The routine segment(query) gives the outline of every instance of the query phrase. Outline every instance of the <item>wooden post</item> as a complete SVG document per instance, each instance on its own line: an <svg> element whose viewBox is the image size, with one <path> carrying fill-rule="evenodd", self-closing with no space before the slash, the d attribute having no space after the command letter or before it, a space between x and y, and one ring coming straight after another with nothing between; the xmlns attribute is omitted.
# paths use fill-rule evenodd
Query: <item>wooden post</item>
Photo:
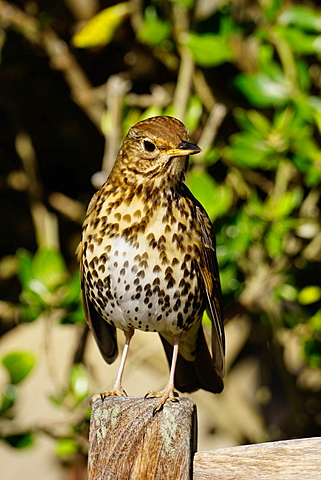
<svg viewBox="0 0 321 480"><path fill-rule="evenodd" d="M153 416L153 410L160 399L138 397L106 397L103 402L99 399L93 403L90 424L88 465L88 480L192 480L193 455L196 450L196 407L193 401L187 398L179 398L179 402L166 402L164 409Z"/></svg>
<svg viewBox="0 0 321 480"><path fill-rule="evenodd" d="M304 439L299 439L258 444L234 447L209 451L199 452L195 454L193 480L321 480L321 438L308 438Z"/></svg>

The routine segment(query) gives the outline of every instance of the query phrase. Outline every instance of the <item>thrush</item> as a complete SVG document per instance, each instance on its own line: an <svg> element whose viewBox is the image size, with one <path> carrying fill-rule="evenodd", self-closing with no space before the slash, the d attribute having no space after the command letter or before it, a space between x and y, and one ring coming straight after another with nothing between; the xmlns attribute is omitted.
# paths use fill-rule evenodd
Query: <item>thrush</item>
<svg viewBox="0 0 321 480"><path fill-rule="evenodd" d="M189 156L202 151L197 145L190 143L186 127L176 118L164 116L157 116L140 122L131 128L124 140L107 181L90 201L82 230L82 238L77 252L80 265L84 309L87 320L103 357L108 364L113 363L118 353L116 329L122 330L126 338L118 374L112 390L101 394L102 399L110 395L125 395L122 385L122 378L130 342L135 330L159 333L170 367L169 381L163 391L158 392L150 391L147 396L161 398L154 412L161 410L167 399L177 401L175 388L182 392L191 392L200 388L217 394L223 390L224 362L224 334L221 291L215 248L215 239L210 219L201 204L197 201L184 183ZM202 327L202 316L205 308L212 323L211 354Z"/></svg>

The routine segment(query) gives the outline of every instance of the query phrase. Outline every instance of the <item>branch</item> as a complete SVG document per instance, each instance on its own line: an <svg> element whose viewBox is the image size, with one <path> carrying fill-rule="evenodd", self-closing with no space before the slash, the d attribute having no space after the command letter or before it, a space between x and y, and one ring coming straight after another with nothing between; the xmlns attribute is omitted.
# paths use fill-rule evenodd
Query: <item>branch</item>
<svg viewBox="0 0 321 480"><path fill-rule="evenodd" d="M58 37L58 36L50 27L42 25L39 20L10 3L0 0L0 25L4 28L13 28L26 38L30 43L39 47L44 51L49 58L51 68L60 71L64 77L71 91L71 95L74 101L85 113L97 127L101 131L101 118L104 106L103 103L97 102L95 91L84 72L66 43Z"/></svg>

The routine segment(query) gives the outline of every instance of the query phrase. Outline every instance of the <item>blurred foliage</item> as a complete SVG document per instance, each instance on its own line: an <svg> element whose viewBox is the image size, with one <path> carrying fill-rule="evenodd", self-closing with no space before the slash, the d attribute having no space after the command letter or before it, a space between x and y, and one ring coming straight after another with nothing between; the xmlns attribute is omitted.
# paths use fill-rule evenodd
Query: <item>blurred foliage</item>
<svg viewBox="0 0 321 480"><path fill-rule="evenodd" d="M245 358L255 358L260 367L260 377L253 392L256 415L260 415L269 439L320 435L321 417L321 297L320 274L321 248L320 208L321 162L321 98L321 11L317 2L271 0L256 2L240 2L189 0L154 0L117 3L86 1L82 11L73 0L53 2L36 0L11 3L0 1L0 38L2 70L0 94L1 184L1 241L0 282L3 293L0 305L2 338L27 322L35 322L44 317L57 324L82 324L84 320L80 299L78 271L74 254L86 205L95 188L106 178L122 138L133 123L149 116L161 114L178 116L188 126L192 140L201 146L203 153L192 159L186 182L208 211L217 232L217 251L228 326L238 325L242 318L251 321L245 341L234 339L228 347L235 353L229 364L226 384ZM64 435L49 433L57 439L56 454L64 458L86 453L85 441L88 417L89 375L85 358L86 329L83 325L81 348L70 354L70 375L65 387L50 398L58 409L78 413L77 422L72 414ZM0 358L8 381L2 388L0 430L4 439L14 447L29 446L37 432L9 430L19 398L20 381L25 383L38 364L32 352L14 351ZM256 441L244 430L235 442Z"/></svg>
<svg viewBox="0 0 321 480"><path fill-rule="evenodd" d="M18 260L18 274L22 289L20 295L20 303L19 307L21 315L22 321L32 321L36 319L41 315L51 315L54 310L61 313L61 323L74 323L83 321L83 310L79 303L80 293L80 282L78 272L74 273L71 279L63 258L60 252L40 246L33 257L30 252L23 249L17 250L16 256Z"/></svg>

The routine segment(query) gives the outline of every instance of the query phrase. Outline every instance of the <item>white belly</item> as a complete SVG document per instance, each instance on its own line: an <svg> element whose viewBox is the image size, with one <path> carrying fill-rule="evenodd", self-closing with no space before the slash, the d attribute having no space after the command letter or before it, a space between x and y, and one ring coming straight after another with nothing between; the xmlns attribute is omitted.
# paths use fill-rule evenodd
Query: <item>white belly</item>
<svg viewBox="0 0 321 480"><path fill-rule="evenodd" d="M142 244L138 248L130 244L120 236L113 239L113 247L109 253L108 260L103 262L101 256L105 250L101 247L96 247L93 252L87 252L88 264L94 259L96 269L100 280L94 280L94 287L89 290L89 295L92 301L105 320L123 330L131 328L176 334L180 334L189 329L193 323L200 319L204 306L200 284L191 262L182 270L182 261L178 262L170 258L162 264L161 257L157 249L152 257L145 252Z"/></svg>

